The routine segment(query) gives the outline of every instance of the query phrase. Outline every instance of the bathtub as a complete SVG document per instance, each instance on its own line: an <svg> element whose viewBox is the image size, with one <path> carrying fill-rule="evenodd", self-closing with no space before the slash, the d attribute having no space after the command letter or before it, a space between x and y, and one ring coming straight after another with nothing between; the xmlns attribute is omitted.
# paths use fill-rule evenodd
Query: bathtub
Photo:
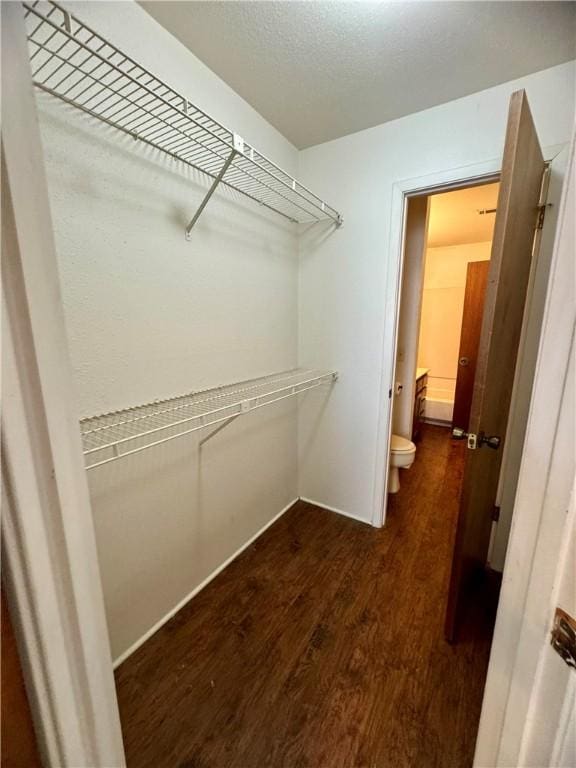
<svg viewBox="0 0 576 768"><path fill-rule="evenodd" d="M453 417L454 401L455 381L445 380L435 381L433 377L429 377L424 410L424 421L437 424L451 425Z"/></svg>

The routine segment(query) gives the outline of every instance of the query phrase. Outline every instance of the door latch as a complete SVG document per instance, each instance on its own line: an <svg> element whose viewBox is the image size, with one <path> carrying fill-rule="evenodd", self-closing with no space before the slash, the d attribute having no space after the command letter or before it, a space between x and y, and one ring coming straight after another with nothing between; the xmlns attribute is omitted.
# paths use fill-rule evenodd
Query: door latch
<svg viewBox="0 0 576 768"><path fill-rule="evenodd" d="M468 433L462 428L452 428L452 438L458 440L467 439L467 449L474 450L485 445L495 450L499 448L502 439L498 436L486 436L484 432L482 431L477 434L475 433Z"/></svg>
<svg viewBox="0 0 576 768"><path fill-rule="evenodd" d="M569 667L576 668L576 620L560 608L557 607L555 612L553 628L551 634L551 644L554 649L566 663Z"/></svg>

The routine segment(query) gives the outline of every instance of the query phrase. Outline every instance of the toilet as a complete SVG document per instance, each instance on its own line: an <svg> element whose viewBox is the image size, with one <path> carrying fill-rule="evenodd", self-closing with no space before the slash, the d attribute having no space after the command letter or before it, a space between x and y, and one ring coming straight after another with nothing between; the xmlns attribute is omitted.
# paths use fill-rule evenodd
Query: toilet
<svg viewBox="0 0 576 768"><path fill-rule="evenodd" d="M400 490L399 473L399 468L407 469L411 467L415 459L416 447L414 443L407 439L397 435L391 435L390 458L390 467L388 483L388 493L396 493Z"/></svg>

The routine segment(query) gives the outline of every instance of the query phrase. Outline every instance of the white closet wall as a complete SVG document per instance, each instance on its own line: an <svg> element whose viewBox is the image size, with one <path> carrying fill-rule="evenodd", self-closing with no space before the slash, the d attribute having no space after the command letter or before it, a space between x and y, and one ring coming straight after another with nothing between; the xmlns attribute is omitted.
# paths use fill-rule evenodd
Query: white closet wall
<svg viewBox="0 0 576 768"><path fill-rule="evenodd" d="M377 456L378 417L381 404L386 416L389 407L387 378L381 390L387 265L397 255L390 252L390 223L394 183L459 167L465 177L467 166L501 158L510 93L525 87L543 147L569 142L574 121L574 61L383 125L304 150L300 154L300 175L302 182L317 189L319 195L329 190L334 205L344 215L344 226L333 236L324 238L316 228L301 238L300 307L300 364L337 369L341 375L319 422L310 411L310 401L300 409L300 495L368 521L374 520L381 503L375 488L383 471L382 458Z"/></svg>
<svg viewBox="0 0 576 768"><path fill-rule="evenodd" d="M164 156L40 93L40 116L67 323L81 416L88 416L199 389L293 368L297 363L297 230L278 216L221 189L213 198L186 242L183 232L208 186ZM296 398L239 418L199 448L210 428L88 472L103 581L114 658L120 657L297 496ZM70 10L166 81L296 175L298 154L293 146L135 3L69 3Z"/></svg>

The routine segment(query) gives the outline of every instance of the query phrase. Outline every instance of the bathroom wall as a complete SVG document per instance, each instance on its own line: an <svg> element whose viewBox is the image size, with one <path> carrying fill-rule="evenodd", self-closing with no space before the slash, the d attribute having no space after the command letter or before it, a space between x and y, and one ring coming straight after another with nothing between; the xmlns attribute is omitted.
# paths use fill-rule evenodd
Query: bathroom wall
<svg viewBox="0 0 576 768"><path fill-rule="evenodd" d="M88 416L194 390L289 369L297 364L297 230L274 214L222 191L215 195L196 225L190 243L183 238L185 229L208 184L157 153L42 94L38 101L71 357L75 375L79 415ZM296 403L290 400L242 417L200 447L200 432L88 472L113 657L120 657L298 496ZM294 147L134 2L72 3L70 9L199 105L294 174L299 156Z"/></svg>
<svg viewBox="0 0 576 768"><path fill-rule="evenodd" d="M490 258L491 242L442 247L428 248L426 252L418 353L418 366L429 368L427 397L430 401L445 400L453 403L456 383L461 326L464 302L467 264L472 261L484 261ZM427 416L436 418L436 412L427 412Z"/></svg>
<svg viewBox="0 0 576 768"><path fill-rule="evenodd" d="M407 207L399 317L395 376L393 391L393 406L392 433L409 439L412 437L413 418L415 398L419 332L421 313L427 234L429 223L429 197L421 196L410 199Z"/></svg>
<svg viewBox="0 0 576 768"><path fill-rule="evenodd" d="M384 349L385 330L393 319L394 307L387 299L387 270L396 253L391 250L391 215L395 184L454 168L465 178L474 164L499 160L502 154L510 93L525 87L543 147L568 143L572 133L574 116L575 68L574 61L330 142L304 150L300 156L302 181L329 197L344 216L344 226L333 232L328 227L303 232L301 240L300 303L300 363L337 368L341 377L323 411L323 418L317 421L310 409L317 406L313 398L299 410L300 494L364 520L380 519L386 443L381 427L389 417L390 349ZM554 208L544 227L546 233L554 229ZM555 199L557 203L561 172L557 169Z"/></svg>

